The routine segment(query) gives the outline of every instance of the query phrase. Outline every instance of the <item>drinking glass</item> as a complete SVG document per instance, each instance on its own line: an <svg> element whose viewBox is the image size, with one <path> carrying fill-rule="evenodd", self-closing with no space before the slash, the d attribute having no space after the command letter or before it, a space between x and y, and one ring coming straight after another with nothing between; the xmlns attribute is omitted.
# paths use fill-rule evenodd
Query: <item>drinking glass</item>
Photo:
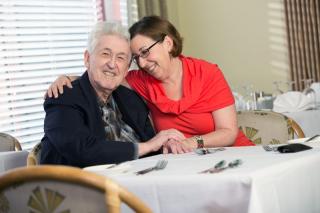
<svg viewBox="0 0 320 213"><path fill-rule="evenodd" d="M281 91L281 87L282 81L274 81L273 84L274 89L273 96L274 97L278 96L279 95L284 93L282 89Z"/></svg>
<svg viewBox="0 0 320 213"><path fill-rule="evenodd" d="M257 108L257 100L256 93L253 89L253 85L251 84L241 87L244 89L245 111L246 110L256 110Z"/></svg>
<svg viewBox="0 0 320 213"><path fill-rule="evenodd" d="M303 83L304 81L305 89L303 90L303 94L305 94L308 98L312 100L313 107L317 106L316 105L316 95L315 90L310 87L312 82L313 82L313 79L302 79Z"/></svg>

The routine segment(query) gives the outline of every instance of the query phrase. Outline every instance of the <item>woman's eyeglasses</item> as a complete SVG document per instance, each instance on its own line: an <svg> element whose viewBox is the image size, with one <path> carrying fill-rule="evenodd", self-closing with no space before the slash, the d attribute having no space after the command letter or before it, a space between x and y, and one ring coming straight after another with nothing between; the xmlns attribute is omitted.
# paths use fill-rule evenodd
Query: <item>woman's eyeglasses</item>
<svg viewBox="0 0 320 213"><path fill-rule="evenodd" d="M132 56L132 60L130 61L135 61L136 64L139 65L139 60L140 56L142 58L146 58L148 57L150 53L150 49L156 45L158 43L163 41L165 37L165 34L161 39L157 40L157 41L147 48L141 51L139 55L134 55Z"/></svg>

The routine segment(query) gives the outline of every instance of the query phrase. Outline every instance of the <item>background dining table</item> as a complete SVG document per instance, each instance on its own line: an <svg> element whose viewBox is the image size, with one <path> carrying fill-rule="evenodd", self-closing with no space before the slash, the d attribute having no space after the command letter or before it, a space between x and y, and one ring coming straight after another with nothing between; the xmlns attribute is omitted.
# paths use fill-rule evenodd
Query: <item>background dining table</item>
<svg viewBox="0 0 320 213"><path fill-rule="evenodd" d="M306 137L312 137L313 135L320 134L320 110L318 107L317 109L307 110L295 112L282 113L293 119L298 123L304 132Z"/></svg>
<svg viewBox="0 0 320 213"><path fill-rule="evenodd" d="M313 142L306 143L314 149L295 153L266 152L261 146L245 147L227 147L225 151L219 151L213 154L199 155L194 152L176 155L170 154L165 154L144 158L126 163L125 169L121 170L121 164L111 169L107 169L100 166L95 172L112 178L141 198L155 213L200 213L210 212L229 213L282 213L286 212L295 213L307 212L312 213L320 212L320 139L320 137ZM219 173L210 173L204 174L198 173L213 166L220 161L224 159L227 163L240 158L243 164L235 168L229 168ZM169 162L165 169L151 172L144 175L136 175L135 172L155 165L159 159L165 159ZM127 207L123 205L122 212L131 212Z"/></svg>
<svg viewBox="0 0 320 213"><path fill-rule="evenodd" d="M28 151L24 150L22 151L10 151L0 152L0 175L1 173L14 168L26 166Z"/></svg>

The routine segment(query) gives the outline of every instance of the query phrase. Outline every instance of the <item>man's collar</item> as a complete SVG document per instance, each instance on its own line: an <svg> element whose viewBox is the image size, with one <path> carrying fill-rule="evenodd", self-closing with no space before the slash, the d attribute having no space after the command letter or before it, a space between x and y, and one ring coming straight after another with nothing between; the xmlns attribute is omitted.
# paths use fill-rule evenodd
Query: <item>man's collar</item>
<svg viewBox="0 0 320 213"><path fill-rule="evenodd" d="M99 106L102 107L108 104L111 105L113 99L112 94L108 97L107 101L103 101L97 94L97 101Z"/></svg>

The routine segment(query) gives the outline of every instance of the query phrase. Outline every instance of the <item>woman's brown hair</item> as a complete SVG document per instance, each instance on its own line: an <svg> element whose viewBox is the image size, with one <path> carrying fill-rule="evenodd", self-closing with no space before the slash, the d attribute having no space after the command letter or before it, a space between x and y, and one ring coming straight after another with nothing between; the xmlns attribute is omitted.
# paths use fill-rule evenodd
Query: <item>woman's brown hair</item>
<svg viewBox="0 0 320 213"><path fill-rule="evenodd" d="M166 35L170 37L173 41L173 47L170 53L173 57L176 57L180 55L182 51L183 44L183 40L176 28L167 20L163 19L158 16L145 16L137 22L132 25L129 29L130 37L131 41L136 35L141 35L146 36L153 39L154 41L161 40Z"/></svg>

